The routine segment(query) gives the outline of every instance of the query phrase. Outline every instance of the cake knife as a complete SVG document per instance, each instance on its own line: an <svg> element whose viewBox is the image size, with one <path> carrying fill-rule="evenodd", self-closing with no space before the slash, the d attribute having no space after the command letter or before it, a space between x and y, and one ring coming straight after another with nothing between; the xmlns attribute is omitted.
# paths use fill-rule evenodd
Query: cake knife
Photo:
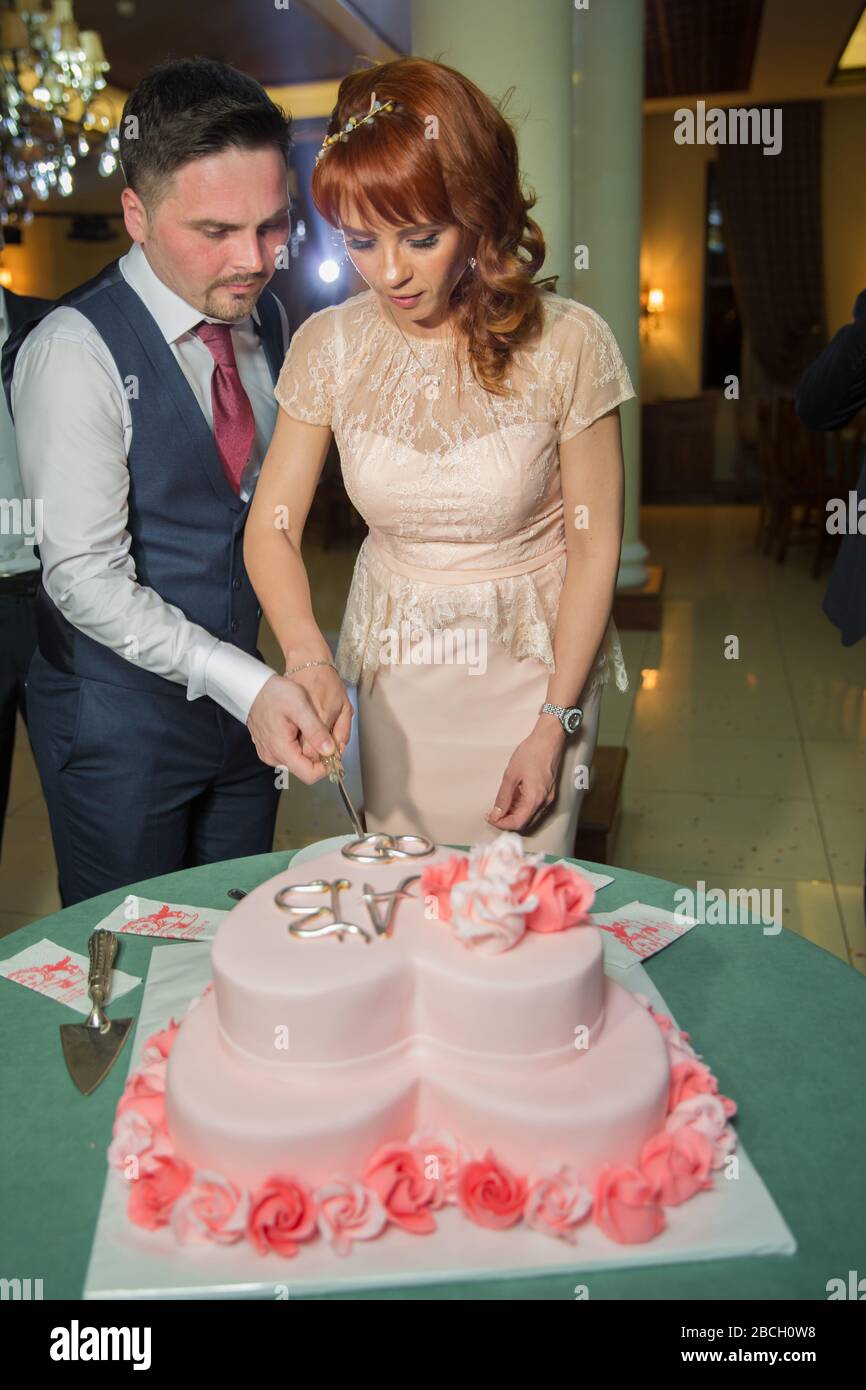
<svg viewBox="0 0 866 1390"><path fill-rule="evenodd" d="M346 790L343 763L338 747L332 755L321 755L321 760L327 769L330 781L337 784L341 797L352 821L354 829L360 838L366 838L366 832Z"/></svg>

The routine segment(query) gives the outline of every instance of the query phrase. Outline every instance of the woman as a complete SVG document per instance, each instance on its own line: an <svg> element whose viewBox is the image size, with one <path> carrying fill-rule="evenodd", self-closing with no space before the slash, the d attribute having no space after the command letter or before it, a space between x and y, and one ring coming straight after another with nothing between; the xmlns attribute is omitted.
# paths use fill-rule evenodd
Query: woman
<svg viewBox="0 0 866 1390"><path fill-rule="evenodd" d="M438 63L405 58L345 78L313 176L315 206L344 237L346 251L370 290L312 316L294 336L275 392L282 407L246 526L244 561L291 671L343 747L349 738L352 711L343 681L358 684L360 758L368 830L426 833L438 843L475 844L510 829L525 835L527 850L573 854L577 818L595 745L601 693L613 660L620 689L628 684L611 611L622 533L622 460L617 406L635 393L609 326L593 311L532 282L544 259L544 240L521 190L515 138L501 113L466 77ZM346 491L370 528L358 555L335 661L315 623L299 545L332 432L338 442Z"/></svg>

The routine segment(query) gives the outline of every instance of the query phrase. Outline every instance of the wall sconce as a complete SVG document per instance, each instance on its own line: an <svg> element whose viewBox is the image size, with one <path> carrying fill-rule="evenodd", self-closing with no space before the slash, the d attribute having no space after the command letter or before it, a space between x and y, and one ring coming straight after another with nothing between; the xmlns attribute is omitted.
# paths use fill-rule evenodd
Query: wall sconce
<svg viewBox="0 0 866 1390"><path fill-rule="evenodd" d="M0 267L0 286L4 289L10 289L12 282L12 271L7 267Z"/></svg>
<svg viewBox="0 0 866 1390"><path fill-rule="evenodd" d="M646 287L641 294L640 307L642 336L645 342L649 340L650 323L656 332L659 328L661 317L665 309L664 293L663 289Z"/></svg>

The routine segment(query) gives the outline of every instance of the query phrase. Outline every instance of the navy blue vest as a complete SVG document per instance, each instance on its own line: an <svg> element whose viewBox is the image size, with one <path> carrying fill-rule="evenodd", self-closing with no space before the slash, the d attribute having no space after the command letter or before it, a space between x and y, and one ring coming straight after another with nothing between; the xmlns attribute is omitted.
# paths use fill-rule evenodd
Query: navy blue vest
<svg viewBox="0 0 866 1390"><path fill-rule="evenodd" d="M155 320L114 263L51 307L72 306L89 319L106 343L124 383L134 377L137 389L129 392L133 437L129 454L128 528L138 582L154 591L216 637L255 655L261 611L243 564L243 532L248 506L232 489L222 469L211 429L180 367ZM44 657L61 670L119 685L185 696L185 686L147 671L141 664L92 639L69 623L41 586L37 608L39 646ZM284 357L281 317L275 297L267 291L258 299L259 333L274 383ZM35 324L31 321L10 337L3 355L3 377L8 396L17 351Z"/></svg>

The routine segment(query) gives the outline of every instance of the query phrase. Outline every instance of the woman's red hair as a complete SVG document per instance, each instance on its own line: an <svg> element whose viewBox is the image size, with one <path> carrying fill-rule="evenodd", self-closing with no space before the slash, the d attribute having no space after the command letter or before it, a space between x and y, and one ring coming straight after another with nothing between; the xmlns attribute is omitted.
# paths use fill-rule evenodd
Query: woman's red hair
<svg viewBox="0 0 866 1390"><path fill-rule="evenodd" d="M466 337L471 366L479 385L492 392L505 395L504 380L514 351L538 335L542 314L539 289L553 286L554 280L532 283L545 258L544 234L528 214L536 200L521 189L516 139L510 125L491 100L467 78L448 66L418 58L405 58L351 74L342 81L327 134L340 132L351 116L360 117L368 112L373 91L380 103L392 99L397 105L328 147L315 168L312 181L313 203L332 226L340 227L351 210L391 225L439 222L460 225L467 233L476 268L462 276L451 298L456 324Z"/></svg>

